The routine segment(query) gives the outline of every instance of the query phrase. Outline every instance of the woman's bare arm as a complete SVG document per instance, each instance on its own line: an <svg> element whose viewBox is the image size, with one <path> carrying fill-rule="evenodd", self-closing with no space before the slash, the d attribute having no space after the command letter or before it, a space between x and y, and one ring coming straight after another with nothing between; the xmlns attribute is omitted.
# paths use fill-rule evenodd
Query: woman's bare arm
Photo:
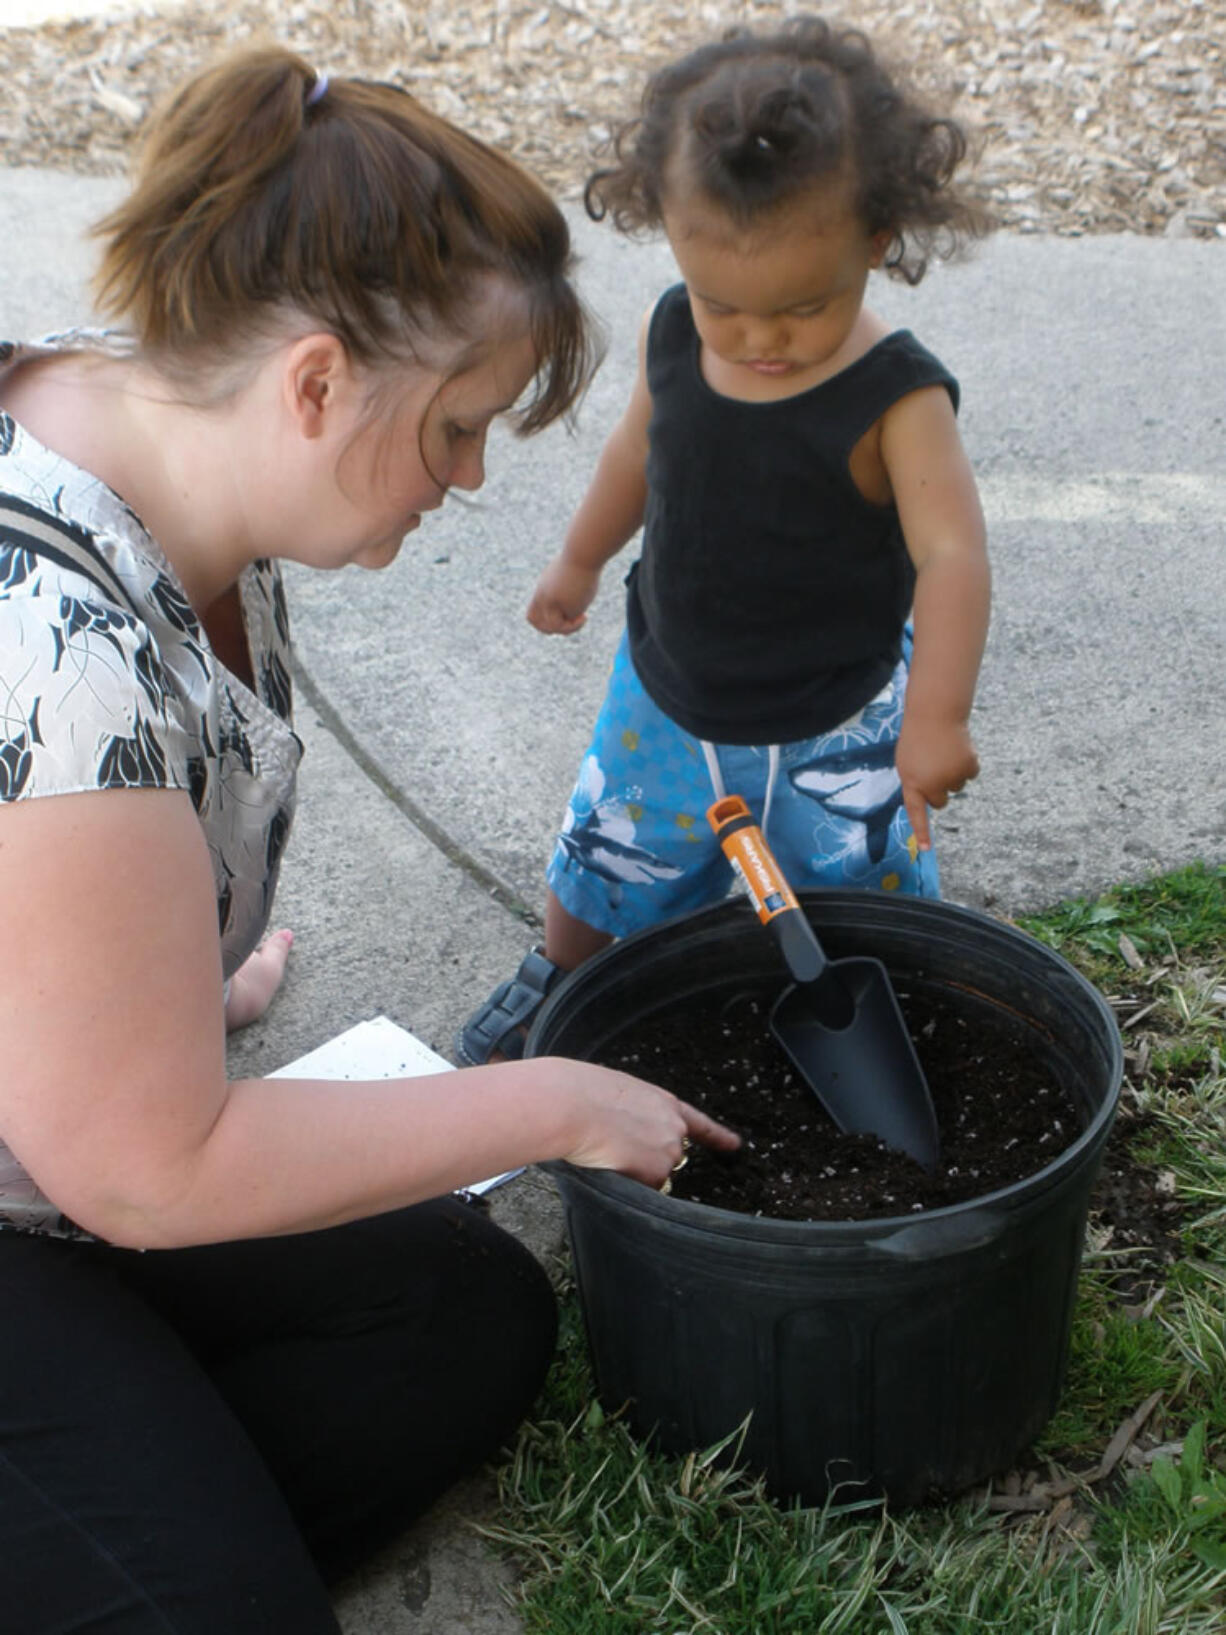
<svg viewBox="0 0 1226 1635"><path fill-rule="evenodd" d="M618 1169L658 1186L678 1158L684 1135L733 1147L736 1138L674 1098L623 1074L550 1058L393 1082L227 1080L215 892L207 849L188 796L174 791L124 790L40 798L0 808L0 914L13 959L0 998L0 1134L55 1204L84 1228L119 1245L155 1247L304 1230L407 1204L521 1164L553 1158Z"/></svg>

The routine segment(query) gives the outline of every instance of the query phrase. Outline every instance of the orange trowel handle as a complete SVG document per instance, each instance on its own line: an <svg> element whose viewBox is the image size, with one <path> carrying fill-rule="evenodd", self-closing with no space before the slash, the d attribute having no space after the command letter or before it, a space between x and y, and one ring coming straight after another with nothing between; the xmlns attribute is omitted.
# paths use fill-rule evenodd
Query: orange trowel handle
<svg viewBox="0 0 1226 1635"><path fill-rule="evenodd" d="M791 973L798 982L810 982L820 975L827 962L805 915L743 798L729 795L716 801L707 811L708 820L722 848L746 888L762 923L770 928L776 936Z"/></svg>
<svg viewBox="0 0 1226 1635"><path fill-rule="evenodd" d="M745 801L740 796L729 796L715 802L707 811L708 820L722 848L747 890L762 923L767 926L777 914L798 910L799 905L751 813Z"/></svg>

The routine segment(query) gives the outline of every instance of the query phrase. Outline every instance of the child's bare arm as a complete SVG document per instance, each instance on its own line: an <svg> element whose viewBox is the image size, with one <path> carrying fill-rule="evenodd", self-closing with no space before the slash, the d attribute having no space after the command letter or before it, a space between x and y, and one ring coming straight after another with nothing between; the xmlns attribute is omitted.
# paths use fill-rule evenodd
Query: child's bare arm
<svg viewBox="0 0 1226 1635"><path fill-rule="evenodd" d="M921 850L931 846L927 807L941 808L980 768L969 730L969 720L989 620L990 578L981 505L947 392L939 386L911 393L888 411L882 422L881 451L898 508L906 544L917 571L913 618L915 640L897 762L905 803Z"/></svg>
<svg viewBox="0 0 1226 1635"><path fill-rule="evenodd" d="M590 485L571 522L562 549L541 574L526 615L537 629L550 634L570 634L581 627L598 588L601 572L608 561L621 550L642 525L646 498L647 431L652 408L645 373L646 318L640 334L638 371L629 403L607 440Z"/></svg>

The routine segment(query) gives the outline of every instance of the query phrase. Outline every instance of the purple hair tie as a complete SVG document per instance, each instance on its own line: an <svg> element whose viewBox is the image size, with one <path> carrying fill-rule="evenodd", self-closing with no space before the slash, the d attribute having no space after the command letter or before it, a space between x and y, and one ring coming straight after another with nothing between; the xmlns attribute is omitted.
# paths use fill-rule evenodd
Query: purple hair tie
<svg viewBox="0 0 1226 1635"><path fill-rule="evenodd" d="M329 74L317 71L314 82L306 97L306 106L310 107L319 103L327 91L329 84Z"/></svg>

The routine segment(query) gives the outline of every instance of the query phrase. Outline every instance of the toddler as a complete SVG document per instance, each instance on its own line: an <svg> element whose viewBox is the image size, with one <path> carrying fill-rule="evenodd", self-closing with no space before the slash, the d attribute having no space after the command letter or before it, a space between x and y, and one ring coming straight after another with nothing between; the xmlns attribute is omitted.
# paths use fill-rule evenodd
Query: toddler
<svg viewBox="0 0 1226 1635"><path fill-rule="evenodd" d="M979 771L968 724L989 615L989 571L977 488L957 430L958 383L910 331L892 329L864 303L869 274L879 268L914 285L933 254L949 254L988 228L987 217L953 181L968 146L957 123L928 113L884 66L862 34L807 17L769 33L737 32L657 72L615 146L615 163L588 181L587 210L629 232L663 228L683 279L656 301L641 327L638 377L558 554L539 578L527 616L542 633L571 634L582 626L606 565L642 527L642 553L627 577L627 626L549 867L545 941L463 1026L456 1049L467 1063L520 1054L525 1030L553 982L618 937L720 899L732 878L704 811L724 791L746 798L794 887L849 886L939 896L929 816Z"/></svg>

